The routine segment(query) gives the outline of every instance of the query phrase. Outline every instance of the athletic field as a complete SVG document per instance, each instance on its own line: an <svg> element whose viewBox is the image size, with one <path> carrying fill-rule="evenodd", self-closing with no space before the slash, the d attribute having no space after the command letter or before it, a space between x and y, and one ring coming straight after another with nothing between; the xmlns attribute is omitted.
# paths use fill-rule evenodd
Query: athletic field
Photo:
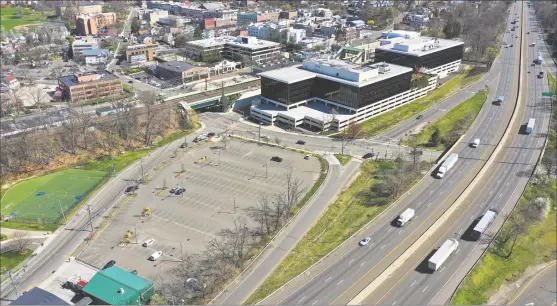
<svg viewBox="0 0 557 306"><path fill-rule="evenodd" d="M70 211L96 186L101 182L106 175L106 172L68 169L39 177L22 182L12 187L5 192L0 202L0 213L5 218L8 216L18 222L33 223L54 223L59 221L62 217L62 209L66 213Z"/></svg>

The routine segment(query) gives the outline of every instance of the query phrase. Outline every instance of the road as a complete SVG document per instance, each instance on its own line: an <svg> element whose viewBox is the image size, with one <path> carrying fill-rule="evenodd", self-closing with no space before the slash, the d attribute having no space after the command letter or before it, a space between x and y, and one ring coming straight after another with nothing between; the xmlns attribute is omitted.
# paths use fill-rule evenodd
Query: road
<svg viewBox="0 0 557 306"><path fill-rule="evenodd" d="M555 262L535 275L519 292L517 296L508 304L515 305L557 305L557 276Z"/></svg>
<svg viewBox="0 0 557 306"><path fill-rule="evenodd" d="M491 69L499 76L498 83L490 92L487 102L470 130L454 148L454 152L458 152L460 156L459 161L442 180L435 179L428 175L376 220L362 230L361 235L349 240L319 264L261 303L268 304L346 304L372 281L424 233L433 223L461 194L481 169L506 130L514 106L512 97L517 95L519 48L502 49L500 56ZM417 211L414 220L401 229L392 227L390 222L409 206ZM492 105L489 101L493 101L498 95L506 95L508 102L501 106ZM483 145L476 149L470 148L468 144L473 138L481 138ZM365 236L371 236L371 242L365 247L357 247L357 241ZM518 11L516 4L511 15Z"/></svg>
<svg viewBox="0 0 557 306"><path fill-rule="evenodd" d="M376 290L372 296L363 303L400 304L414 303L424 305L429 303L434 305L448 303L452 294L487 246L496 231L502 226L505 216L509 214L519 199L528 182L537 160L541 153L546 138L551 106L549 97L541 97L541 91L550 91L546 78L540 79L535 75L544 68L530 66L539 53L539 48L545 48L543 41L534 34L525 35L527 46L536 43L535 47L525 47L525 59L522 63L523 75L526 79L523 83L522 94L524 107L518 118L519 125L526 123L530 117L536 119L535 132L529 135L520 134L518 125L511 129L512 136L495 162L494 169L477 186L464 201L470 203L468 208L455 214L455 218L435 236L431 238L431 243L414 253L416 261L409 262L402 267L397 274L392 276L393 280L400 279L394 287L388 284ZM448 238L457 238L460 244L456 254L449 259L440 270L432 273L424 269L429 254ZM499 216L490 229L491 233L478 241L469 238L469 233L475 223L474 220L482 216L488 208L499 211ZM523 33L537 28L532 9L523 22L529 22ZM554 66L550 69L555 72Z"/></svg>

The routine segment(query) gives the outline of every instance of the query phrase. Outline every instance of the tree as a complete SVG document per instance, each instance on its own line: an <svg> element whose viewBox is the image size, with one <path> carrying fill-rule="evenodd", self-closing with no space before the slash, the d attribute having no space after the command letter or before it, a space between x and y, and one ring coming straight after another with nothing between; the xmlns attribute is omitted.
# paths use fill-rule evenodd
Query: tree
<svg viewBox="0 0 557 306"><path fill-rule="evenodd" d="M446 38L451 38L458 37L462 32L462 24L459 20L455 19L452 19L447 22L443 28L443 34L444 32Z"/></svg>
<svg viewBox="0 0 557 306"><path fill-rule="evenodd" d="M31 241L28 236L28 233L24 231L17 231L13 234L12 238L16 247L19 252L23 254L27 247L30 245Z"/></svg>
<svg viewBox="0 0 557 306"><path fill-rule="evenodd" d="M18 5L15 9L16 15L18 18L22 18L23 16L23 9L22 7Z"/></svg>
<svg viewBox="0 0 557 306"><path fill-rule="evenodd" d="M195 39L201 39L202 37L202 33L203 33L200 27L198 27L200 26L196 27L194 31L194 35L193 35Z"/></svg>
<svg viewBox="0 0 557 306"><path fill-rule="evenodd" d="M351 122L348 127L347 134L353 139L354 139L359 136L362 132L362 130L360 124L355 122Z"/></svg>
<svg viewBox="0 0 557 306"><path fill-rule="evenodd" d="M411 153L413 158L413 170L416 171L418 170L420 156L419 147L419 143L418 138L416 134L410 134L408 138L408 144L411 149Z"/></svg>
<svg viewBox="0 0 557 306"><path fill-rule="evenodd" d="M556 173L557 167L557 157L555 156L555 152L546 151L542 158L541 163L544 167L545 168L547 177L550 177Z"/></svg>
<svg viewBox="0 0 557 306"><path fill-rule="evenodd" d="M41 110L41 106L44 104L48 103L50 101L50 97L45 92L42 88L37 87L33 87L29 90L28 94L31 99L36 107L38 107L39 111Z"/></svg>
<svg viewBox="0 0 557 306"><path fill-rule="evenodd" d="M139 19L135 18L132 21L130 26L131 32L132 33L137 34L141 27L141 23Z"/></svg>
<svg viewBox="0 0 557 306"><path fill-rule="evenodd" d="M434 131L430 137L428 142L428 146L431 147L437 147L439 144L441 140L441 136L440 131L436 126L434 130Z"/></svg>
<svg viewBox="0 0 557 306"><path fill-rule="evenodd" d="M259 235L269 235L275 232L276 229L273 227L273 223L270 221L274 218L272 217L273 211L270 199L267 195L261 195L258 199L256 205L246 209L248 216L252 219L259 224Z"/></svg>
<svg viewBox="0 0 557 306"><path fill-rule="evenodd" d="M189 33L179 33L174 39L174 46L179 48L183 48L185 46L187 42L192 40L193 36Z"/></svg>

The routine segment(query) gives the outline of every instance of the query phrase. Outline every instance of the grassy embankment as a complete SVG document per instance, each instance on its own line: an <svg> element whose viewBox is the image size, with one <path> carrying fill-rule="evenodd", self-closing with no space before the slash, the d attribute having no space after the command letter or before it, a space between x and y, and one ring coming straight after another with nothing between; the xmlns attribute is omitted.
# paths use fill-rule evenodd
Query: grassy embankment
<svg viewBox="0 0 557 306"><path fill-rule="evenodd" d="M334 154L334 155L339 161L343 166L350 162L352 156L348 155L338 154Z"/></svg>

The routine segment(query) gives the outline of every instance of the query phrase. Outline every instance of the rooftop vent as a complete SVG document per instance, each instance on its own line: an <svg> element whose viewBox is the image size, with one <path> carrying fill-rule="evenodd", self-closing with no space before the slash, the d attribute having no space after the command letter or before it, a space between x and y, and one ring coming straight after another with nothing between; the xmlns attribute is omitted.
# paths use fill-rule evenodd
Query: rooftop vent
<svg viewBox="0 0 557 306"><path fill-rule="evenodd" d="M123 293L125 292L123 288L119 288L121 289L118 289L117 293L121 294L125 294Z"/></svg>

